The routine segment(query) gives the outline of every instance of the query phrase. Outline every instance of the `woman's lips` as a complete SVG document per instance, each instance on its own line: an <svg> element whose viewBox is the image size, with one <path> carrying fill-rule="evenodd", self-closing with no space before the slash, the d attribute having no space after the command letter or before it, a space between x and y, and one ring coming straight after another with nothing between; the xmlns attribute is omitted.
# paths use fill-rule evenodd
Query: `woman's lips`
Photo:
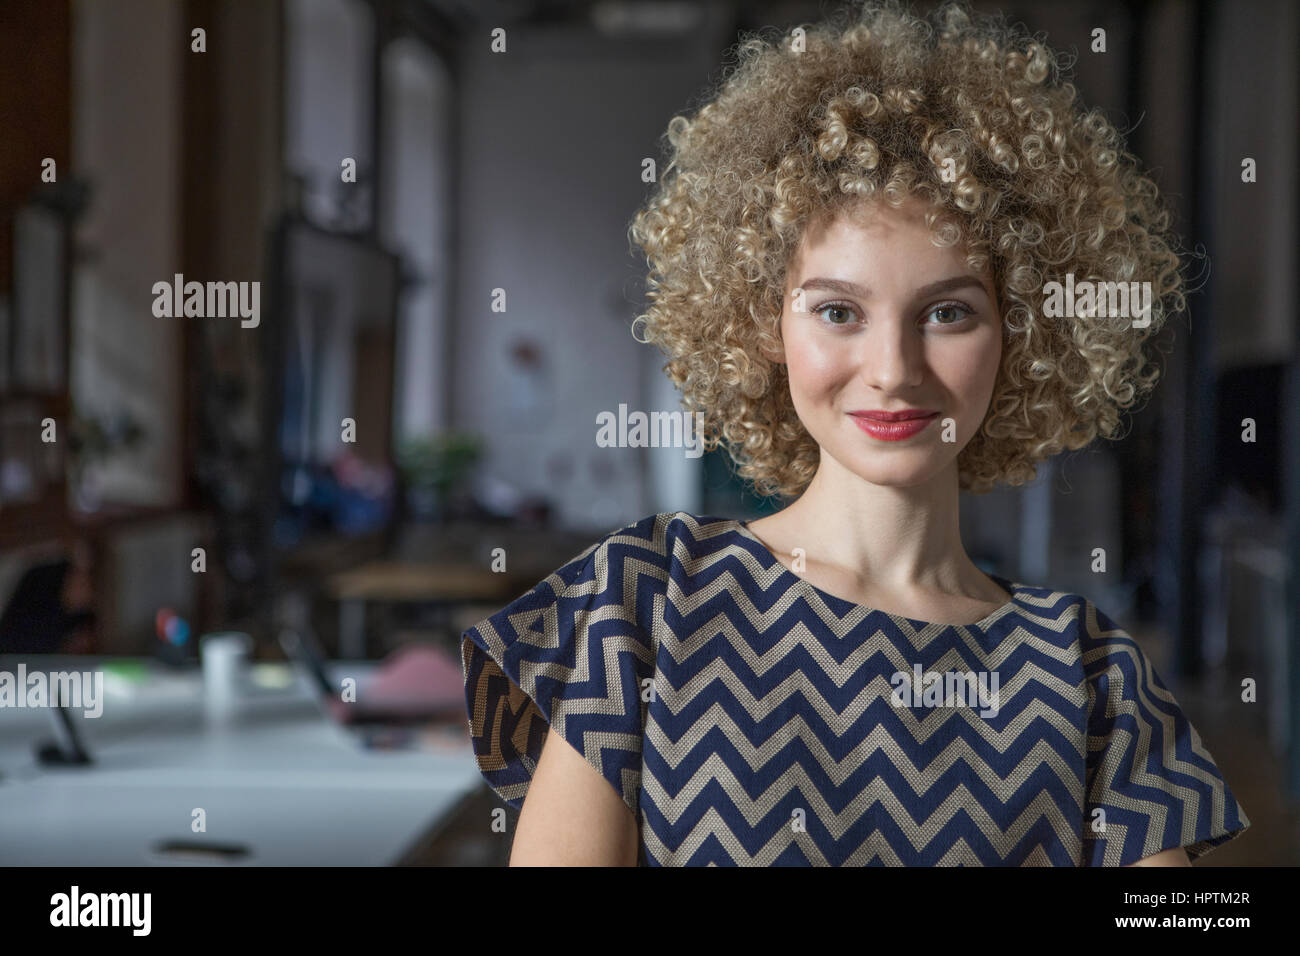
<svg viewBox="0 0 1300 956"><path fill-rule="evenodd" d="M881 421L859 414L850 414L850 417L858 427L871 436L884 441L897 441L906 439L923 431L934 420L938 417L938 411L922 417L892 422Z"/></svg>

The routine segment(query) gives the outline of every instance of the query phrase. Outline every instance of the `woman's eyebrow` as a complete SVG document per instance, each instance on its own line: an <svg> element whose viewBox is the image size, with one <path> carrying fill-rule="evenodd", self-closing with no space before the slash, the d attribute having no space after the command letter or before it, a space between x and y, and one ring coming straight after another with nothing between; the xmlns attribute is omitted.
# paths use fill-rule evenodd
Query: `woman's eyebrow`
<svg viewBox="0 0 1300 956"><path fill-rule="evenodd" d="M820 289L863 298L871 298L871 293L868 288L851 281L820 277L813 277L803 281L799 287L805 290ZM939 280L916 289L917 296L928 296L972 286L987 294L987 290L981 280L971 275L962 275Z"/></svg>

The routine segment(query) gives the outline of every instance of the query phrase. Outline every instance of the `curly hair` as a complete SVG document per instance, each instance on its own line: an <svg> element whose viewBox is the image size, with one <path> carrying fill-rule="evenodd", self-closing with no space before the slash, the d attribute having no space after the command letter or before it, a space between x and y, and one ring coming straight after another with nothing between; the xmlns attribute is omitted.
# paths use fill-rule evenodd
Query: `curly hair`
<svg viewBox="0 0 1300 956"><path fill-rule="evenodd" d="M977 16L963 3L947 3L924 20L894 0L852 4L823 22L766 39L763 30L742 35L717 90L692 117L673 116L666 133L671 161L627 232L646 255L648 308L632 325L670 358L663 369L682 392L684 408L702 415L705 448L725 447L741 476L761 495L796 496L808 485L819 463L819 448L795 414L785 366L767 357L779 343L787 271L807 226L866 199L900 206L914 197L926 203L925 220L939 246L961 243L971 270L992 276L1003 321L1003 354L985 420L957 458L960 488L976 493L1033 480L1037 461L1116 433L1122 413L1147 395L1160 375L1141 348L1171 314L1185 309L1184 282L1168 209L1113 125L1096 109L1084 109L1054 52L999 16ZM1068 273L1085 282L1151 282L1150 324L1145 328L1045 316L1044 286Z"/></svg>

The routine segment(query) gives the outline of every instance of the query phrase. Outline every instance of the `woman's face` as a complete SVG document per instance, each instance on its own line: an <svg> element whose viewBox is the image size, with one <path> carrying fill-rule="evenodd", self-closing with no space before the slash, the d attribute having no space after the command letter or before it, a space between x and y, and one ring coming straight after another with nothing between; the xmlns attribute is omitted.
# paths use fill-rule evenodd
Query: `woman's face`
<svg viewBox="0 0 1300 956"><path fill-rule="evenodd" d="M960 247L936 248L922 218L923 208L915 201L897 210L883 204L856 207L860 216L842 215L829 224L808 228L788 274L781 329L792 399L799 418L826 456L869 483L902 487L923 483L950 466L979 428L988 408L1001 356L1002 332L995 290L988 276L972 276ZM882 425L870 416L881 412L923 413L929 417L906 424Z"/></svg>

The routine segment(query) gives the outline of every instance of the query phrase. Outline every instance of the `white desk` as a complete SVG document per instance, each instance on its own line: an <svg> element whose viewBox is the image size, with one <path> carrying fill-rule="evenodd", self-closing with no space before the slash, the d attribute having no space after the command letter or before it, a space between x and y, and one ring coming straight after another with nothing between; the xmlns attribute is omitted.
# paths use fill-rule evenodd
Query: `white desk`
<svg viewBox="0 0 1300 956"><path fill-rule="evenodd" d="M73 710L73 718L95 763L84 767L49 767L36 762L33 744L54 737L47 710L0 708L0 865L183 865L195 859L157 852L165 841L229 844L247 848L247 854L218 865L387 865L396 862L415 841L432 830L481 780L467 737L449 730L443 750L367 750L354 733L328 720L301 678L290 689L257 692L231 726L209 725L203 715L199 673L162 672L128 699L106 696L102 717L90 719ZM13 673L20 658L30 670L83 671L98 667L99 658L0 655L0 669ZM206 812L206 833L191 832L192 811L198 806ZM367 665L347 664L347 674L360 674Z"/></svg>

